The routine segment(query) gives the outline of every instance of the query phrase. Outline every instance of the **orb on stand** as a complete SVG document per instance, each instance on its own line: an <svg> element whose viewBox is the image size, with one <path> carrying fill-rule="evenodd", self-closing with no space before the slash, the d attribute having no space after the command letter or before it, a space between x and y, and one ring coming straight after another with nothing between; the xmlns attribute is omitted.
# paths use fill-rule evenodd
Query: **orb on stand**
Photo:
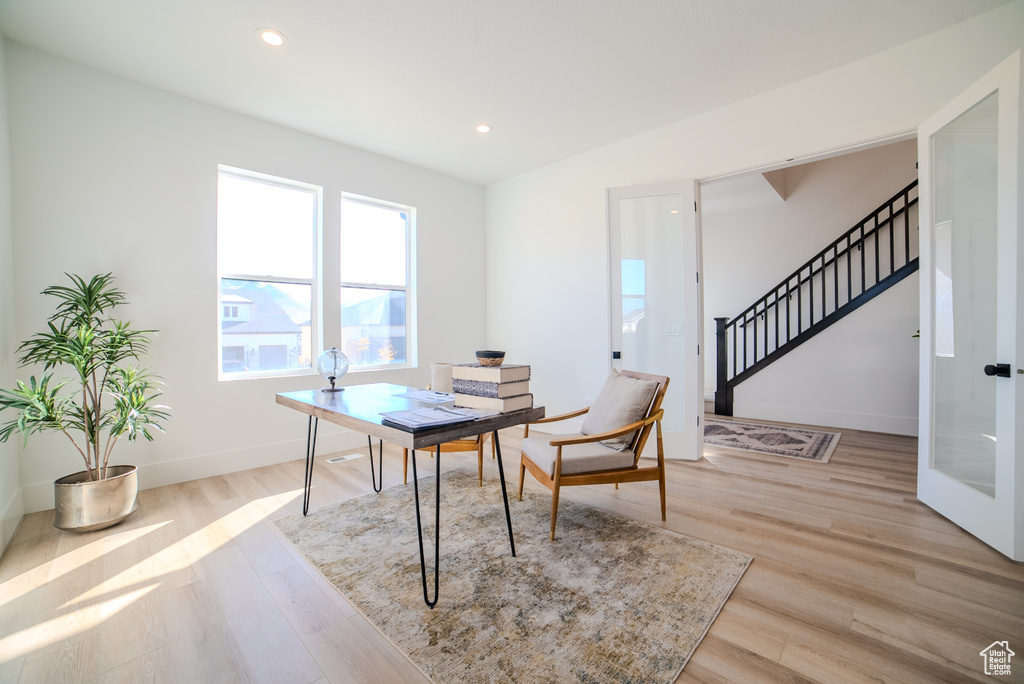
<svg viewBox="0 0 1024 684"><path fill-rule="evenodd" d="M343 391L345 387L336 387L336 381L340 379L349 369L349 361L346 355L336 348L332 348L322 353L318 359L317 364L317 369L320 375L330 382L330 388L322 388L322 392L334 392Z"/></svg>

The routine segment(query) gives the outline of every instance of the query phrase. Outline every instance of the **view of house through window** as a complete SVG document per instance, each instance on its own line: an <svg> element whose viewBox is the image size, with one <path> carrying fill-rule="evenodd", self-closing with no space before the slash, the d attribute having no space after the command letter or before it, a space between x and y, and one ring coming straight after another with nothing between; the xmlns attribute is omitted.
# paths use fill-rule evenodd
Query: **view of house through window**
<svg viewBox="0 0 1024 684"><path fill-rule="evenodd" d="M316 276L316 249L321 191L318 187L233 169L221 167L218 184L218 269L220 281L220 323L221 377L231 374L277 375L284 371L312 368L314 345L313 299L318 287Z"/></svg>
<svg viewBox="0 0 1024 684"><path fill-rule="evenodd" d="M646 282L645 275L645 261L641 259L621 259L622 322L622 330L624 334L636 333L644 316Z"/></svg>
<svg viewBox="0 0 1024 684"><path fill-rule="evenodd" d="M410 355L407 331L409 327L409 246L412 209L346 194L342 198L340 248L341 304L341 349L348 357L352 368L408 364Z"/></svg>
<svg viewBox="0 0 1024 684"><path fill-rule="evenodd" d="M414 208L344 193L341 198L340 225L321 226L322 187L223 166L219 170L217 227L218 239L220 378L233 378L283 375L312 369L323 346L340 348L348 357L352 369L366 370L410 364L413 357L410 329L411 283L410 247L414 222ZM320 230L339 231L337 261L325 259L322 265L330 283L340 283L340 289L325 294L319 270ZM327 306L340 308L340 330L322 332L318 312Z"/></svg>

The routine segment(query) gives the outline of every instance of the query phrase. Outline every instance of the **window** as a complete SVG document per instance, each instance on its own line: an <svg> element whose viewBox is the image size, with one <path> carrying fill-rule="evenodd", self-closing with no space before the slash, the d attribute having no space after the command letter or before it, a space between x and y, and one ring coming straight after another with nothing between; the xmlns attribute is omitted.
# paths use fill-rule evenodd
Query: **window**
<svg viewBox="0 0 1024 684"><path fill-rule="evenodd" d="M311 369L319 326L314 319L319 288L317 255L320 236L320 212L322 189L312 185L221 166L218 179L217 246L220 324L218 328L220 355L220 377L248 377L287 374Z"/></svg>
<svg viewBox="0 0 1024 684"><path fill-rule="evenodd" d="M218 311L219 378L224 379L283 376L313 372L315 361L324 348L336 346L347 354L353 371L401 367L414 364L412 245L414 241L415 208L343 193L340 199L340 219L327 227L322 224L322 187L221 165L218 175L217 252L219 288ZM322 257L323 240L340 246L327 260ZM327 311L328 331L321 324L322 312Z"/></svg>
<svg viewBox="0 0 1024 684"><path fill-rule="evenodd" d="M353 369L362 369L408 365L412 364L410 268L410 247L414 214L413 208L343 193L341 205L340 246L340 273L341 349L347 356Z"/></svg>

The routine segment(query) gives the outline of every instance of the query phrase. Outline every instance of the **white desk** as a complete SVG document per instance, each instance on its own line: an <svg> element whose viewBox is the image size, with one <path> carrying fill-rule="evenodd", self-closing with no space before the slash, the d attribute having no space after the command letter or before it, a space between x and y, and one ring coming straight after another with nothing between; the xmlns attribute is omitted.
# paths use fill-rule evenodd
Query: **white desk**
<svg viewBox="0 0 1024 684"><path fill-rule="evenodd" d="M276 403L308 415L306 462L304 482L303 515L308 513L318 423L321 419L367 434L374 490L380 492L383 485L382 440L410 449L412 454L413 476L424 602L432 608L437 604L439 583L440 506L440 444L492 432L501 483L511 554L516 556L498 433L500 429L539 420L546 414L543 407L499 414L472 421L414 430L384 423L381 413L418 408L430 405L400 395L415 391L415 388L385 383L348 386L343 391L333 392L310 390L276 394ZM428 595L416 466L416 449L436 448L434 596L432 601ZM380 486L373 465L372 436L381 440L380 459Z"/></svg>

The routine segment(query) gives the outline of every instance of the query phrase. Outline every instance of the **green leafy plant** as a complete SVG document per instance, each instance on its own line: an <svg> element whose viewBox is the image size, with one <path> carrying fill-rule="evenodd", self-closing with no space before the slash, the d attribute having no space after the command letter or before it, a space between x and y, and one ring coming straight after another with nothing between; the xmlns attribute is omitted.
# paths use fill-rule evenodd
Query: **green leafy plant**
<svg viewBox="0 0 1024 684"><path fill-rule="evenodd" d="M10 409L18 415L0 427L0 441L5 442L15 433L20 433L26 442L33 433L60 432L68 438L82 456L91 480L105 479L111 452L121 438L133 442L140 436L152 442L152 430L163 432L160 422L170 417L168 407L155 403L160 396L160 378L129 363L146 355L154 330L134 330L130 322L116 320L108 313L125 302L125 294L114 286L114 277L110 273L94 276L89 282L77 275L67 274L73 284L69 286L50 286L41 293L59 299L55 313L47 321L47 331L38 333L17 347L19 365L42 364L43 374L39 381L33 375L27 384L19 380L14 390L0 390L0 412ZM58 367L68 367L74 371L74 377L56 382L50 371Z"/></svg>

